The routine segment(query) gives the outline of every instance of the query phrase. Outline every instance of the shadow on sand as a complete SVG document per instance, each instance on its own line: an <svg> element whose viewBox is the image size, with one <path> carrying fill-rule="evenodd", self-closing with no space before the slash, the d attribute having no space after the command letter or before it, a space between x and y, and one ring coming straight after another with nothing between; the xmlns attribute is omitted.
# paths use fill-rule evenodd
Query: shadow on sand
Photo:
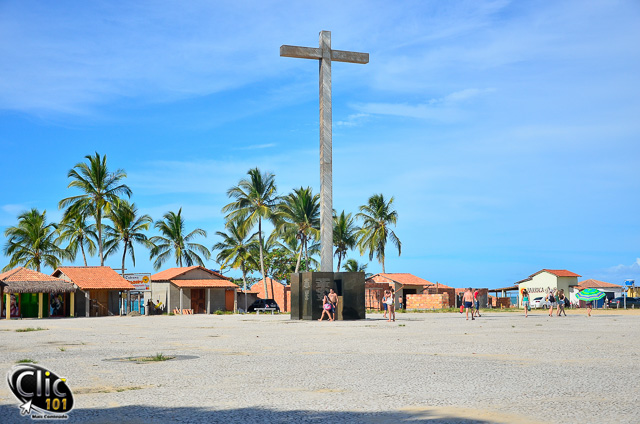
<svg viewBox="0 0 640 424"><path fill-rule="evenodd" d="M480 415L477 419L459 415L452 408L440 409L423 409L369 413L359 412L316 411L294 410L287 411L258 408L247 408L227 409L218 411L196 407L157 408L146 405L133 405L129 406L100 409L75 409L70 412L68 420L52 420L72 423L115 424L172 423L331 423L380 423L418 423L441 424L447 423L470 424L494 424L510 422L515 417L489 417ZM3 424L35 422L28 416L20 416L20 411L17 405L2 404L0 408L0 415Z"/></svg>

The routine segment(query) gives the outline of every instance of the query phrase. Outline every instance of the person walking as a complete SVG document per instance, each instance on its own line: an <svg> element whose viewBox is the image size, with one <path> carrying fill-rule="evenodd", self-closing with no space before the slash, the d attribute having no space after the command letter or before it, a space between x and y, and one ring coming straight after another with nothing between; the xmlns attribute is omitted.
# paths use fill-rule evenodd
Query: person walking
<svg viewBox="0 0 640 424"><path fill-rule="evenodd" d="M387 318L388 308L387 299L390 295L390 291L388 289L384 291L383 299L382 300L384 312L383 314L383 318L386 319Z"/></svg>
<svg viewBox="0 0 640 424"><path fill-rule="evenodd" d="M473 294L474 300L474 306L475 310L474 312L475 316L480 317L480 313L479 311L480 307L480 303L478 298L479 294L479 290L477 289L476 288Z"/></svg>
<svg viewBox="0 0 640 424"><path fill-rule="evenodd" d="M336 317L338 304L339 300L338 296L335 292L333 288L331 288L328 295L328 298L332 308L329 313L333 316L332 317L331 321L334 321Z"/></svg>
<svg viewBox="0 0 640 424"><path fill-rule="evenodd" d="M589 301L588 303L587 301L587 314L590 318L593 306L593 302Z"/></svg>
<svg viewBox="0 0 640 424"><path fill-rule="evenodd" d="M560 316L563 314L566 316L565 307L565 300L566 300L563 289L559 291L557 302L557 315Z"/></svg>
<svg viewBox="0 0 640 424"><path fill-rule="evenodd" d="M473 295L471 289L472 288L467 288L463 296L464 308L465 308L466 316L466 320L470 319L469 318L469 311L471 308L471 316L472 320L475 320L473 310L472 308L473 304Z"/></svg>
<svg viewBox="0 0 640 424"><path fill-rule="evenodd" d="M393 288L390 288L389 293L390 293L388 297L387 298L388 311L389 313L388 318L388 322L394 321L395 323L395 292Z"/></svg>
<svg viewBox="0 0 640 424"><path fill-rule="evenodd" d="M331 321L332 321L331 309L332 309L331 303L328 296L328 292L324 290L323 305L323 311L321 317L318 321L322 321L325 315L326 314L330 322Z"/></svg>
<svg viewBox="0 0 640 424"><path fill-rule="evenodd" d="M525 317L528 317L528 311L530 306L529 301L529 294L527 290L528 289L523 289L522 294L522 304L524 308L525 313Z"/></svg>
<svg viewBox="0 0 640 424"><path fill-rule="evenodd" d="M554 294L554 290L552 288L548 294L547 299L549 303L549 315L550 317L553 316L553 312L556 306L556 302Z"/></svg>

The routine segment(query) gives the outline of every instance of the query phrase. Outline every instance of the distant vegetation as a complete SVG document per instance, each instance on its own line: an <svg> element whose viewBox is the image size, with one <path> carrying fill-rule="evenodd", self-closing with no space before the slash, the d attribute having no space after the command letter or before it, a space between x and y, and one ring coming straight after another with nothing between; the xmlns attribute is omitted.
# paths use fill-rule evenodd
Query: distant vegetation
<svg viewBox="0 0 640 424"><path fill-rule="evenodd" d="M243 280L234 282L248 285L266 276L286 282L291 272L318 270L320 220L320 197L309 187L301 186L284 195L278 193L275 175L255 168L248 170L247 176L226 191L231 202L221 208L226 217L224 229L215 233L218 240L210 249L196 239L207 237L207 232L201 228L189 229L181 210L166 212L161 219L154 222L151 216L139 213L135 204L130 201L133 192L124 182L128 174L122 169L111 171L107 164L107 156L96 152L75 165L67 174L70 179L68 188L78 190L72 196L62 199L57 208L64 210L60 223L47 222L46 212L34 208L19 215L17 225L6 229L4 234L7 239L3 252L10 259L5 271L19 265L41 271L42 265L54 269L67 261L74 262L80 252L85 266L89 264L87 257L97 256L101 266L109 256L122 252L120 272L124 272L127 257L135 267L135 245L147 248L156 270L173 262L177 266L205 265L212 258L211 250L218 252L215 259L220 269L239 269ZM337 259L337 270L364 271L368 265L346 257L354 249L371 260L375 257L385 273L385 261L390 241L401 255L401 242L392 229L397 224L398 214L393 208L394 197L387 200L382 194L373 194L356 214L334 211L334 254ZM266 221L274 227L268 236L262 228ZM158 235L146 236L152 224ZM268 287L265 280L264 288L269 297Z"/></svg>

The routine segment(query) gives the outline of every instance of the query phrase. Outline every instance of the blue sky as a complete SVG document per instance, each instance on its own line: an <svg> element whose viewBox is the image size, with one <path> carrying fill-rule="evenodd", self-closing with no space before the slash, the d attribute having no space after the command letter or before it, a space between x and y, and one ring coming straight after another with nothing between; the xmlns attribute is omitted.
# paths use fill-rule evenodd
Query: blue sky
<svg viewBox="0 0 640 424"><path fill-rule="evenodd" d="M402 257L388 250L386 272L409 272L426 279L456 286L500 287L514 283L543 268L568 269L586 277L620 284L626 277L640 280L639 168L640 164L640 4L636 1L407 1L295 2L291 1L91 2L0 1L0 113L0 230L16 223L17 214L31 207L46 209L51 220L59 220L58 200L77 193L67 187L67 171L94 151L107 155L110 167L126 169L135 204L155 219L182 206L188 229L200 227L210 232L204 244L211 247L217 240L213 233L224 228L220 208L228 202L225 192L253 167L274 173L281 194L303 185L319 188L317 65L314 61L279 57L280 44L317 46L319 30L332 30L332 48L370 52L369 65L333 63L334 208L354 212L374 192L394 197L399 219L395 230L403 245ZM136 272L153 271L145 252L138 247ZM375 260L367 270L381 272ZM118 267L116 256L106 263ZM349 256L366 261L353 251Z"/></svg>

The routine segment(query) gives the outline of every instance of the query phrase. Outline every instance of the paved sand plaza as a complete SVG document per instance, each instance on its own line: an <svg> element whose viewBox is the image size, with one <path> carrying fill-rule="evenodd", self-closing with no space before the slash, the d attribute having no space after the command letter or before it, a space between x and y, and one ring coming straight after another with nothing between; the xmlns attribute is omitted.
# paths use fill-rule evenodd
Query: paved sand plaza
<svg viewBox="0 0 640 424"><path fill-rule="evenodd" d="M637 379L640 374L640 314L636 311L598 311L589 319L583 311L568 311L569 317L549 317L543 312L534 312L526 320L522 314L487 311L483 317L473 322L456 313L400 313L395 323L386 322L380 314L368 314L368 320L344 322L291 321L288 315L210 315L90 318L7 321L0 322L0 365L5 373L18 361L28 358L66 378L75 396L75 406L69 415L69 422L111 423L188 422L394 422L464 423L559 422L638 422L637 402L640 398ZM32 421L19 415L18 402L5 384L0 385L0 416L3 423ZM135 363L125 358L158 354L177 355L176 359L163 362ZM16 328L41 327L46 331L16 332Z"/></svg>

